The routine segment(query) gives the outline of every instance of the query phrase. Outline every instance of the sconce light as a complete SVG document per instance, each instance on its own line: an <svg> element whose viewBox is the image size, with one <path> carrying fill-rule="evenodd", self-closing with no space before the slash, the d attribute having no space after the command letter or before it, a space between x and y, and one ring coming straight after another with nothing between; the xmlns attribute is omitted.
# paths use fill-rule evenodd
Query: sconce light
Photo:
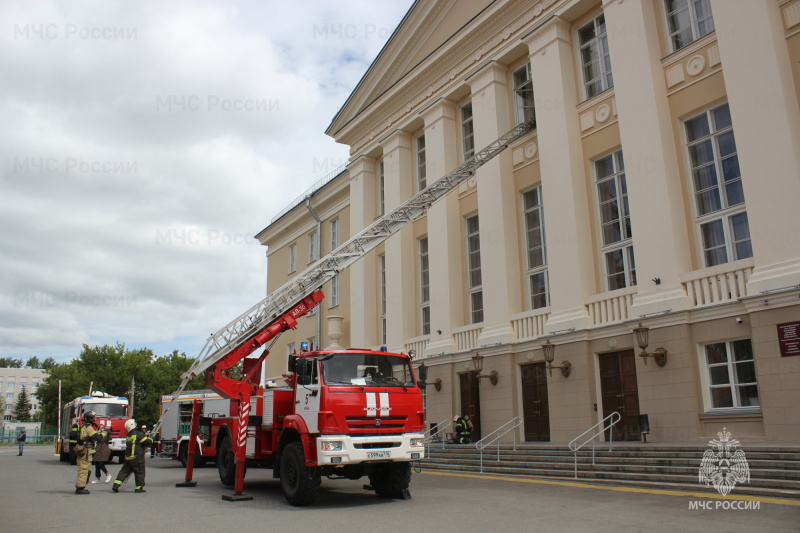
<svg viewBox="0 0 800 533"><path fill-rule="evenodd" d="M655 359L656 364L661 367L665 366L667 359L667 350L662 348L658 348L651 352L645 351L649 343L649 328L643 326L639 322L639 326L633 330L638 345L642 351L638 355L644 359L645 364L647 364L647 358L652 357Z"/></svg>
<svg viewBox="0 0 800 533"><path fill-rule="evenodd" d="M542 347L549 372L550 376L552 376L552 369L560 367L562 375L566 378L570 375L571 369L571 363L568 361L562 361L560 365L552 365L555 353L555 345L552 345L548 340Z"/></svg>
<svg viewBox="0 0 800 533"><path fill-rule="evenodd" d="M429 382L432 384L433 384L437 392L440 391L441 391L442 383L442 379L440 378L436 378L436 380Z"/></svg>
<svg viewBox="0 0 800 533"><path fill-rule="evenodd" d="M477 354L472 357L473 368L477 373L477 378L489 378L492 385L496 385L498 381L498 372L495 370L491 371L491 373L485 375L481 373L483 369L483 361L484 357Z"/></svg>

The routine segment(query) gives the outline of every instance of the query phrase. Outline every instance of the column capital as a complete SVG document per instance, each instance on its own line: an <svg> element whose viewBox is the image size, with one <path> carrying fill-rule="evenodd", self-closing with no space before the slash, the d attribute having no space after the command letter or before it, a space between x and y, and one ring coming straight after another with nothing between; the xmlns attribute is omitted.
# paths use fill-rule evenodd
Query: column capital
<svg viewBox="0 0 800 533"><path fill-rule="evenodd" d="M543 25L532 32L521 37L522 42L528 46L530 57L539 53L544 54L548 46L557 41L562 41L567 44L571 43L570 32L571 24L558 16L554 16L544 23Z"/></svg>
<svg viewBox="0 0 800 533"><path fill-rule="evenodd" d="M399 129L392 132L381 140L380 144L383 149L384 154L387 155L398 149L411 149L412 145L411 139L411 134Z"/></svg>
<svg viewBox="0 0 800 533"><path fill-rule="evenodd" d="M423 119L426 128L443 119L455 120L456 116L456 103L445 98L440 98L419 113Z"/></svg>
<svg viewBox="0 0 800 533"><path fill-rule="evenodd" d="M374 173L375 171L376 159L362 154L349 164L350 177L352 179L363 173Z"/></svg>
<svg viewBox="0 0 800 533"><path fill-rule="evenodd" d="M473 94L494 83L503 85L507 85L507 67L493 60L490 60L479 67L465 77L465 82L470 86Z"/></svg>

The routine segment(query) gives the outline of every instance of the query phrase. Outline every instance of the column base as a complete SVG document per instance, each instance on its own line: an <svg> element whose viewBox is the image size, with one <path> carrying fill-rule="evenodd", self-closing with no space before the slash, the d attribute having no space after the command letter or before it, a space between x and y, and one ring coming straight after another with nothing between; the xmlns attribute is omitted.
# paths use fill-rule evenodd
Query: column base
<svg viewBox="0 0 800 533"><path fill-rule="evenodd" d="M570 329L579 330L588 329L590 326L590 318L584 305L580 307L551 313L545 325L545 331L548 335L554 332L565 332Z"/></svg>
<svg viewBox="0 0 800 533"><path fill-rule="evenodd" d="M502 324L489 327L484 327L478 338L478 342L479 346L503 344L508 344L516 341L516 337L513 328L508 324Z"/></svg>
<svg viewBox="0 0 800 533"><path fill-rule="evenodd" d="M457 350L456 344L452 335L445 332L440 335L436 335L430 339L425 349L425 357L455 353Z"/></svg>
<svg viewBox="0 0 800 533"><path fill-rule="evenodd" d="M629 318L635 319L644 315L650 315L669 312L677 312L685 310L689 308L689 302L686 292L682 286L672 286L635 294L633 298L633 303L629 310Z"/></svg>
<svg viewBox="0 0 800 533"><path fill-rule="evenodd" d="M785 262L771 265L755 267L747 283L746 287L748 296L753 296L762 292L785 288L800 285L800 260L793 260Z"/></svg>

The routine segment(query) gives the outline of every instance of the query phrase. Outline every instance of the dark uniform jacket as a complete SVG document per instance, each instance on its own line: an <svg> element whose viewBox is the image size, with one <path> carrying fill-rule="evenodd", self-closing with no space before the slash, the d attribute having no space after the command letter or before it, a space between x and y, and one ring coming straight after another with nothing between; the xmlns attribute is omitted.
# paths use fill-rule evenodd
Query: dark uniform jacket
<svg viewBox="0 0 800 533"><path fill-rule="evenodd" d="M149 447L153 445L153 440L140 430L137 428L129 432L126 438L126 451L125 460L132 460L144 457L145 453L145 447Z"/></svg>

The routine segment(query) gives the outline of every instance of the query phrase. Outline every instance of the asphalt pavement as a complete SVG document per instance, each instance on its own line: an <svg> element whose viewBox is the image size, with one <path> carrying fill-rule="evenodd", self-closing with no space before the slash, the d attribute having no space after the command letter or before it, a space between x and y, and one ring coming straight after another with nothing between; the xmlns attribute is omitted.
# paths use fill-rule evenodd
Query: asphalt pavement
<svg viewBox="0 0 800 533"><path fill-rule="evenodd" d="M15 447L0 447L0 533L127 531L187 533L283 531L333 533L432 531L439 533L504 532L701 532L800 532L800 501L730 495L724 499L686 492L601 487L580 483L484 475L465 475L415 471L411 480L412 500L386 500L363 488L365 480L323 480L322 490L316 504L303 508L289 507L269 469L248 469L244 491L254 499L246 501L223 501L222 496L233 492L220 483L214 464L195 470L196 488L179 488L174 485L184 480L184 471L176 461L161 458L147 459L146 493L135 495L132 477L116 495L109 484L89 484L90 495L74 495L76 467L59 461L51 447L28 446L20 458ZM113 479L119 471L121 464L108 465Z"/></svg>

